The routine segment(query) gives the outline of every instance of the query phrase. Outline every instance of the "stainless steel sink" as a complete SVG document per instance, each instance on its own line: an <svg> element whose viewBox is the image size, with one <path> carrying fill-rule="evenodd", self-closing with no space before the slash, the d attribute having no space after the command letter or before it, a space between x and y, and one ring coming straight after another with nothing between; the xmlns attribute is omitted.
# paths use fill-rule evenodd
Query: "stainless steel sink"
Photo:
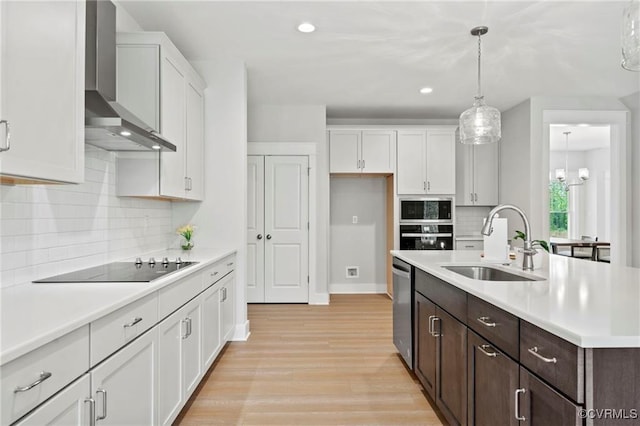
<svg viewBox="0 0 640 426"><path fill-rule="evenodd" d="M484 266L442 266L446 269L472 279L486 281L539 281L539 278L531 278L510 273L502 270Z"/></svg>

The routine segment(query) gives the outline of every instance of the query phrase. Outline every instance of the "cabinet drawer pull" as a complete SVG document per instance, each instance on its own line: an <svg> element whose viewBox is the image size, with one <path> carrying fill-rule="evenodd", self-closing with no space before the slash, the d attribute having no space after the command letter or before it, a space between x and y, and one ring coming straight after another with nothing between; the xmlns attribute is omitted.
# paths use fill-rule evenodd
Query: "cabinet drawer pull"
<svg viewBox="0 0 640 426"><path fill-rule="evenodd" d="M97 417L96 420L102 420L107 418L107 391L103 389L97 389L96 392L98 394L102 394L102 398L103 406L102 415Z"/></svg>
<svg viewBox="0 0 640 426"><path fill-rule="evenodd" d="M234 265L234 262L230 262L225 265L228 267L230 267Z"/></svg>
<svg viewBox="0 0 640 426"><path fill-rule="evenodd" d="M132 327L142 321L144 319L141 317L137 317L131 322L123 325L124 328L127 328Z"/></svg>
<svg viewBox="0 0 640 426"><path fill-rule="evenodd" d="M428 333L433 336L433 320L435 317L436 316L432 315L428 317L429 324L428 327Z"/></svg>
<svg viewBox="0 0 640 426"><path fill-rule="evenodd" d="M37 386L52 376L52 373L43 371L40 375L38 379L32 383L26 386L21 387L17 387L14 389L14 393L18 393L27 391Z"/></svg>
<svg viewBox="0 0 640 426"><path fill-rule="evenodd" d="M491 348L491 346L489 345L481 345L477 347L482 353L489 357L495 357L497 356L497 352L489 352L485 349Z"/></svg>
<svg viewBox="0 0 640 426"><path fill-rule="evenodd" d="M490 317L484 316L477 318L477 321L488 327L496 327L496 323L494 322L490 322Z"/></svg>
<svg viewBox="0 0 640 426"><path fill-rule="evenodd" d="M440 321L440 318L436 316L434 316L432 320L433 324L432 329L432 336L434 337L438 337L442 336L441 331L436 332L435 329L435 323L436 321Z"/></svg>
<svg viewBox="0 0 640 426"><path fill-rule="evenodd" d="M92 398L85 398L84 403L88 403L90 404L89 409L90 426L95 426L96 419L95 418L95 400Z"/></svg>
<svg viewBox="0 0 640 426"><path fill-rule="evenodd" d="M468 248L475 248L475 246L473 245L466 245L463 247Z"/></svg>
<svg viewBox="0 0 640 426"><path fill-rule="evenodd" d="M534 348L529 348L528 351L530 353L539 359L545 362L546 363L557 363L557 359L555 357L551 358L543 357L545 356L540 355L538 351L538 347L532 347Z"/></svg>
<svg viewBox="0 0 640 426"><path fill-rule="evenodd" d="M216 276L219 272L217 271L214 272L209 275L212 277Z"/></svg>
<svg viewBox="0 0 640 426"><path fill-rule="evenodd" d="M0 124L4 124L5 126L5 145L4 147L0 147L0 152L7 151L10 149L10 126L8 121L6 120L0 120Z"/></svg>
<svg viewBox="0 0 640 426"><path fill-rule="evenodd" d="M183 340L184 339L186 339L190 336L189 335L188 318L186 318L180 322L185 325L185 334L181 336Z"/></svg>
<svg viewBox="0 0 640 426"><path fill-rule="evenodd" d="M515 415L515 419L521 421L526 421L526 420L525 416L520 416L520 412L519 395L520 393L525 394L526 392L525 388L515 389L515 400L514 407Z"/></svg>

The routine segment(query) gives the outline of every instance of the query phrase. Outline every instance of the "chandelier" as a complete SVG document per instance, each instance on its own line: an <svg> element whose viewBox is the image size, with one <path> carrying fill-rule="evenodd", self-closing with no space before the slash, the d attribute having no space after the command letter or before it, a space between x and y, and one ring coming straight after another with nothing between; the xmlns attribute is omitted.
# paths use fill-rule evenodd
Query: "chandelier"
<svg viewBox="0 0 640 426"><path fill-rule="evenodd" d="M466 144L485 144L497 142L501 139L501 119L500 112L496 109L485 104L481 89L481 36L488 32L488 27L484 26L479 26L471 29L471 35L478 37L478 73L477 85L478 89L473 106L462 113L459 120L460 134L461 143Z"/></svg>
<svg viewBox="0 0 640 426"><path fill-rule="evenodd" d="M565 143L566 147L565 154L565 169L555 169L555 179L562 183L564 190L568 192L571 186L576 186L583 185L585 181L589 179L589 172L588 168L578 168L578 177L580 181L577 183L567 183L569 169L568 168L568 139L571 132L569 131L563 132L566 141Z"/></svg>
<svg viewBox="0 0 640 426"><path fill-rule="evenodd" d="M637 0L631 0L629 4L625 9L623 13L623 20L621 36L622 58L621 66L625 69L631 71L640 71L640 2Z"/></svg>

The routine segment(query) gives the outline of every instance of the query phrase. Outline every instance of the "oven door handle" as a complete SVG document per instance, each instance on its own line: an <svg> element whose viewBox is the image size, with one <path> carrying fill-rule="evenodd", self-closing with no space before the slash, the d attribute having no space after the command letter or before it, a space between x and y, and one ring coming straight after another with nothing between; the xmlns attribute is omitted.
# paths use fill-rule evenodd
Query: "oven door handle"
<svg viewBox="0 0 640 426"><path fill-rule="evenodd" d="M451 237L454 235L451 233L403 233L402 232L401 237Z"/></svg>

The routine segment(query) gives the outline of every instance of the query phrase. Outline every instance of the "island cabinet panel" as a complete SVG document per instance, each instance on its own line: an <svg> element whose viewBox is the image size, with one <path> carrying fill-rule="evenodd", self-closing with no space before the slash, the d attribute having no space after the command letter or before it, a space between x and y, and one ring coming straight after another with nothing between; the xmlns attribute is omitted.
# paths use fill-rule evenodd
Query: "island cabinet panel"
<svg viewBox="0 0 640 426"><path fill-rule="evenodd" d="M514 415L515 391L519 386L519 364L472 331L469 330L467 347L468 383L468 425L473 426L492 426L496 425L515 426L519 424Z"/></svg>
<svg viewBox="0 0 640 426"><path fill-rule="evenodd" d="M551 426L579 426L583 425L583 419L580 415L582 407L573 403L549 386L523 367L520 367L520 392L517 397L519 400L516 404L515 414L521 417L523 424Z"/></svg>
<svg viewBox="0 0 640 426"><path fill-rule="evenodd" d="M435 304L420 294L416 292L415 297L415 333L414 346L415 350L414 359L416 360L415 367L415 373L418 378L429 395L435 400L436 368L436 350L437 338L433 335L432 328L432 320L435 318L436 308Z"/></svg>
<svg viewBox="0 0 640 426"><path fill-rule="evenodd" d="M421 293L461 322L466 322L467 314L467 296L465 292L421 270L416 269L415 284L415 289Z"/></svg>
<svg viewBox="0 0 640 426"><path fill-rule="evenodd" d="M520 363L576 402L584 403L584 349L580 348L525 321L520 321Z"/></svg>
<svg viewBox="0 0 640 426"><path fill-rule="evenodd" d="M491 304L469 294L468 296L467 319L467 325L476 332L513 358L518 359L519 355L519 318Z"/></svg>
<svg viewBox="0 0 640 426"><path fill-rule="evenodd" d="M437 367L436 405L440 408L450 425L465 425L467 420L467 391L466 387L467 379L467 327L439 307L436 307L436 317L432 326L434 333L438 340Z"/></svg>

